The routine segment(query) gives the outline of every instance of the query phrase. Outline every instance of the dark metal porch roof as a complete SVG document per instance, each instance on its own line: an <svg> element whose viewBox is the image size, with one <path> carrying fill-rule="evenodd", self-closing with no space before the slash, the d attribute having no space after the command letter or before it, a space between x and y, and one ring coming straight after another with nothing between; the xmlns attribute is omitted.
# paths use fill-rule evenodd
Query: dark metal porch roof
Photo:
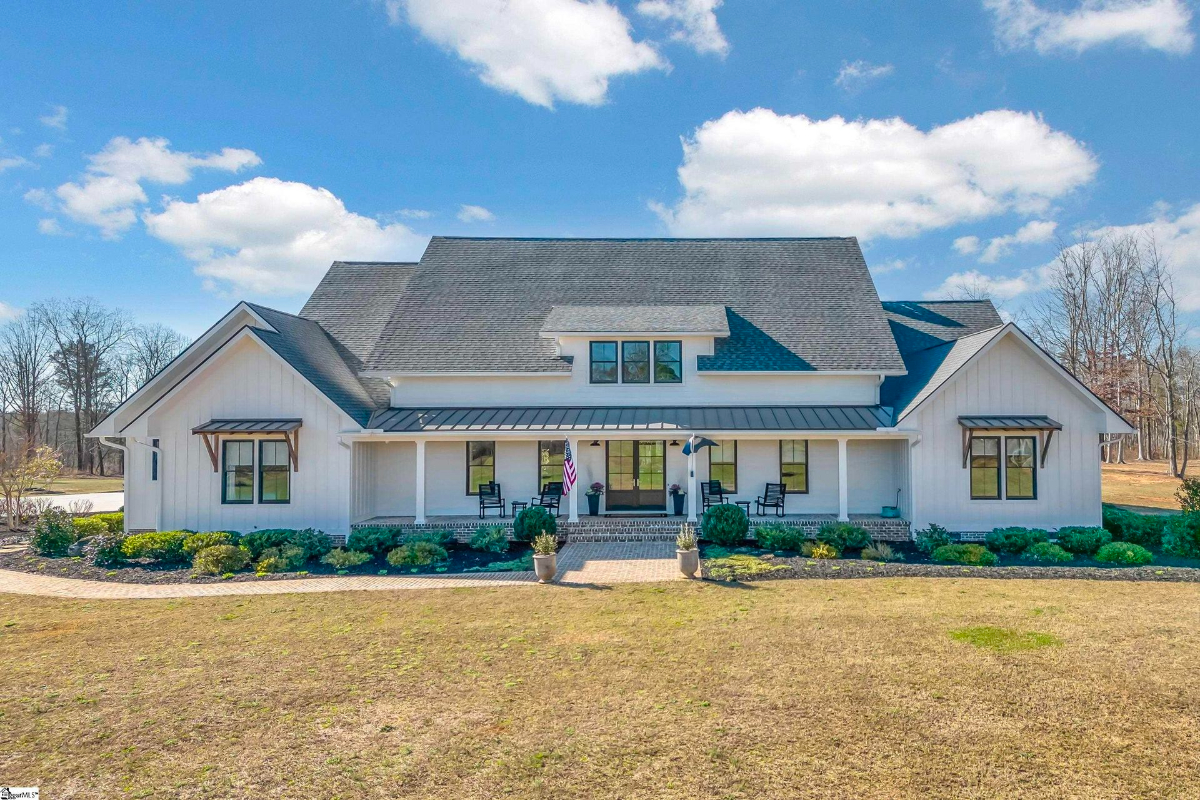
<svg viewBox="0 0 1200 800"><path fill-rule="evenodd" d="M209 433L268 433L289 432L299 429L302 425L302 419L213 419L192 429L192 434Z"/></svg>
<svg viewBox="0 0 1200 800"><path fill-rule="evenodd" d="M959 416L959 423L962 427L971 430L1061 430L1063 426L1058 422L1044 415L988 415L986 416Z"/></svg>
<svg viewBox="0 0 1200 800"><path fill-rule="evenodd" d="M584 431L588 432L658 430L703 431L788 431L795 430L868 431L891 426L891 408L882 406L697 406L678 407L623 406L619 407L497 407L391 408L374 413L367 427L393 433L514 431L525 430Z"/></svg>

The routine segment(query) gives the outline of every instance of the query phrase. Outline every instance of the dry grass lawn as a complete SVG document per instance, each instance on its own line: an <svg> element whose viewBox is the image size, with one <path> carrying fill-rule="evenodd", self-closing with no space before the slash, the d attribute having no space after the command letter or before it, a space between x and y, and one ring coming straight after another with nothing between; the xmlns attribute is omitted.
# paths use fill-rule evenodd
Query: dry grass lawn
<svg viewBox="0 0 1200 800"><path fill-rule="evenodd" d="M1119 505L1135 511L1147 512L1164 511L1179 511L1179 505L1175 497L1180 481L1169 474L1166 463L1162 461L1131 461L1125 464L1102 464L1102 496L1104 502ZM1189 469L1188 477L1194 477L1195 472Z"/></svg>
<svg viewBox="0 0 1200 800"><path fill-rule="evenodd" d="M586 590L554 587L103 602L0 596L0 777L17 785L40 785L46 797L158 797L525 798L1066 797L1197 796L1200 773L1200 586L1179 584L883 579L867 581L789 581L737 587L693 583Z"/></svg>
<svg viewBox="0 0 1200 800"><path fill-rule="evenodd" d="M123 479L119 477L102 477L87 475L63 475L54 481L49 490L43 488L30 492L31 496L44 495L48 494L53 495L105 492L119 492L123 490Z"/></svg>

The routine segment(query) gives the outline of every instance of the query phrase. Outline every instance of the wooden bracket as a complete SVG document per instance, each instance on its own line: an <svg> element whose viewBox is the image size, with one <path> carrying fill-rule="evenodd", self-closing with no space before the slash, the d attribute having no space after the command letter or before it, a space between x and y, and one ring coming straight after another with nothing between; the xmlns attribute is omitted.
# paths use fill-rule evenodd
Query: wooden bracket
<svg viewBox="0 0 1200 800"><path fill-rule="evenodd" d="M289 454L293 472L299 472L298 456L299 450L299 427L290 433L285 432L284 435L288 446Z"/></svg>
<svg viewBox="0 0 1200 800"><path fill-rule="evenodd" d="M1041 451L1040 454L1040 468L1045 468L1048 453L1055 431L1052 429L1047 429L1039 432L1040 444Z"/></svg>
<svg viewBox="0 0 1200 800"><path fill-rule="evenodd" d="M202 439L209 455L214 473L219 471L218 455L219 433L199 433Z"/></svg>
<svg viewBox="0 0 1200 800"><path fill-rule="evenodd" d="M973 430L964 427L962 430L963 448L963 455L962 466L964 469L968 467L969 460L973 436Z"/></svg>

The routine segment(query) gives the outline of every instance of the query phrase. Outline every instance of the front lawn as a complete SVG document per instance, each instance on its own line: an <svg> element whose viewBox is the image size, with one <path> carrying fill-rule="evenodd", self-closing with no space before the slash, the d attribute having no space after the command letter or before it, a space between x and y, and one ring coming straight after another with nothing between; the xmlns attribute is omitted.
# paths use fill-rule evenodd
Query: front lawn
<svg viewBox="0 0 1200 800"><path fill-rule="evenodd" d="M80 601L0 595L0 776L53 797L406 797L473 798L1116 797L1189 795L1200 772L1198 739L1200 588L1183 584L908 579L864 581L788 581L742 586L695 582L588 590L548 587L213 598L176 601Z"/></svg>

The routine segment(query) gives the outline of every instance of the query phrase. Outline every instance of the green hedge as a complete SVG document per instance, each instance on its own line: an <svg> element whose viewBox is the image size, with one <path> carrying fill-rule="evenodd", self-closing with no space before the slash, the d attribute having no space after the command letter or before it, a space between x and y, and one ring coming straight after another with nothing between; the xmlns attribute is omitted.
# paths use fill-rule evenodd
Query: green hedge
<svg viewBox="0 0 1200 800"><path fill-rule="evenodd" d="M950 563L978 566L992 566L998 563L998 556L987 548L978 544L951 544L939 547L932 552L932 559L937 562Z"/></svg>
<svg viewBox="0 0 1200 800"><path fill-rule="evenodd" d="M505 527L501 525L480 525L470 539L468 545L471 549L482 552L503 553L509 550L509 541Z"/></svg>
<svg viewBox="0 0 1200 800"><path fill-rule="evenodd" d="M196 552L193 559L193 569L199 574L220 575L237 571L246 567L251 562L251 553L247 548L225 543L208 546Z"/></svg>
<svg viewBox="0 0 1200 800"><path fill-rule="evenodd" d="M1149 550L1136 544L1118 541L1107 544L1100 548L1095 557L1098 561L1122 565L1145 565L1151 563L1152 555Z"/></svg>
<svg viewBox="0 0 1200 800"><path fill-rule="evenodd" d="M183 545L184 553L193 556L205 548L221 545L237 545L237 534L223 531L214 531L191 534L185 538Z"/></svg>
<svg viewBox="0 0 1200 800"><path fill-rule="evenodd" d="M1089 527L1069 526L1059 529L1056 533L1057 543L1066 550L1072 553L1089 556L1093 555L1103 546L1112 540L1112 534L1103 528L1097 527Z"/></svg>
<svg viewBox="0 0 1200 800"><path fill-rule="evenodd" d="M107 527L110 533L122 533L124 529L124 512L113 512L111 513L104 513L91 515L93 519L97 519L103 521Z"/></svg>
<svg viewBox="0 0 1200 800"><path fill-rule="evenodd" d="M872 541L870 534L865 528L846 522L838 522L836 523L827 523L821 526L816 535L815 540L829 544L839 551L860 550L871 545Z"/></svg>
<svg viewBox="0 0 1200 800"><path fill-rule="evenodd" d="M95 536L109 533L109 526L102 520L98 519L94 516L78 517L72 520L72 525L76 541Z"/></svg>
<svg viewBox="0 0 1200 800"><path fill-rule="evenodd" d="M1019 527L1010 527L1008 528L996 528L986 536L985 543L988 549L997 553L1018 554L1022 553L1035 544L1048 541L1048 533L1044 530Z"/></svg>
<svg viewBox="0 0 1200 800"><path fill-rule="evenodd" d="M514 538L519 541L530 542L537 536L543 533L553 536L557 535L557 522L555 517L545 508L541 506L531 506L518 513L514 521ZM574 502L573 496L570 502Z"/></svg>
<svg viewBox="0 0 1200 800"><path fill-rule="evenodd" d="M937 548L954 543L954 539L947 529L939 525L930 524L928 528L917 532L916 539L916 546L918 550L926 555L931 555Z"/></svg>
<svg viewBox="0 0 1200 800"><path fill-rule="evenodd" d="M434 543L426 541L413 541L402 545L388 553L386 561L393 566L427 566L449 560L449 556L446 549Z"/></svg>
<svg viewBox="0 0 1200 800"><path fill-rule="evenodd" d="M757 526L755 530L755 540L758 546L764 549L776 551L799 551L808 538L804 530L796 526L779 523L765 523Z"/></svg>
<svg viewBox="0 0 1200 800"><path fill-rule="evenodd" d="M1165 552L1178 556L1188 558L1200 558L1200 514L1190 513L1170 518L1165 524L1162 536L1162 548Z"/></svg>
<svg viewBox="0 0 1200 800"><path fill-rule="evenodd" d="M188 555L184 549L184 542L193 533L189 531L165 531L163 532L150 532L132 535L126 538L122 546L122 555L129 560L142 558L171 563L184 562L188 560Z"/></svg>
<svg viewBox="0 0 1200 800"><path fill-rule="evenodd" d="M1165 527L1171 518L1163 515L1140 514L1106 505L1103 509L1103 527L1111 533L1113 540L1137 544L1145 548L1155 549L1161 546Z"/></svg>
<svg viewBox="0 0 1200 800"><path fill-rule="evenodd" d="M1057 563L1069 562L1073 560L1073 555L1058 544L1046 542L1038 542L1031 546L1023 553L1023 557L1028 559L1042 562Z"/></svg>

